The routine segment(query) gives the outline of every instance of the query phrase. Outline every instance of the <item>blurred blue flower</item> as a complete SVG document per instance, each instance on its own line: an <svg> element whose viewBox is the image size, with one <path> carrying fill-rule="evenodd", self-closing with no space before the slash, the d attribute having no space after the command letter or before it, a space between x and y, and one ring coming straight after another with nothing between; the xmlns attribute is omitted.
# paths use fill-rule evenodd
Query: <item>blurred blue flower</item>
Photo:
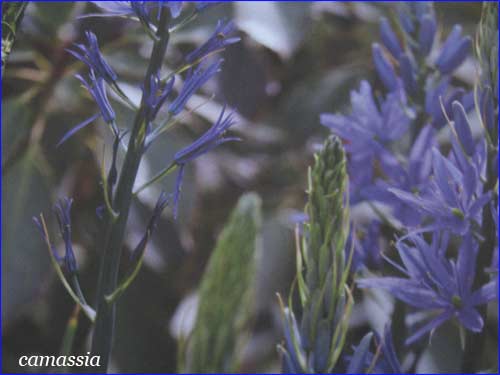
<svg viewBox="0 0 500 375"><path fill-rule="evenodd" d="M417 94L416 70L414 67L412 62L409 57L405 52L399 55L398 63L399 62L401 78L403 82L406 92L412 95Z"/></svg>
<svg viewBox="0 0 500 375"><path fill-rule="evenodd" d="M496 298L496 282L489 282L473 292L472 289L475 273L478 245L469 234L463 237L456 262L447 258L448 236L435 233L430 245L419 235L408 235L409 245L402 240L397 243L397 247L403 266L390 262L407 277L386 277L361 279L357 283L360 288L378 288L386 290L396 298L418 309L435 312L436 314L432 319L414 332L406 341L408 345L422 338L425 334L434 330L446 321L456 317L463 327L474 332L480 332L483 328L484 322L476 307L489 302Z"/></svg>
<svg viewBox="0 0 500 375"><path fill-rule="evenodd" d="M369 269L379 269L382 264L382 255L380 247L380 222L376 220L372 220L369 225L364 228L357 228L355 232L354 246L354 250L352 262L352 270L355 271L359 270L362 266L366 266ZM346 250L350 247L346 246Z"/></svg>
<svg viewBox="0 0 500 375"><path fill-rule="evenodd" d="M209 7L217 5L223 2L221 1L195 1L196 7L197 10L200 11L204 10Z"/></svg>
<svg viewBox="0 0 500 375"><path fill-rule="evenodd" d="M435 22L435 16L432 2L420 1L416 1L414 2L401 2L398 7L398 14L400 23L404 31L415 40L419 39L416 31L421 31L425 20L429 18Z"/></svg>
<svg viewBox="0 0 500 375"><path fill-rule="evenodd" d="M178 152L174 156L174 162L179 168L174 195L174 217L177 217L177 211L185 165L189 162L210 151L222 144L231 141L240 141L241 138L224 136L225 134L230 127L234 124L233 117L233 113L229 113L226 117L224 117L226 106L224 106L217 121L212 126L212 127L199 138L191 144Z"/></svg>
<svg viewBox="0 0 500 375"><path fill-rule="evenodd" d="M186 78L183 86L180 92L174 101L170 104L169 108L169 112L175 115L181 112L189 98L202 86L219 71L223 60L220 59L204 69L201 65L195 69L190 69Z"/></svg>
<svg viewBox="0 0 500 375"><path fill-rule="evenodd" d="M197 48L186 56L186 60L188 63L192 63L216 51L219 51L223 49L227 46L235 43L241 40L239 37L231 37L231 34L234 34L236 30L235 24L231 21L224 23L223 21L219 20L213 33L206 42Z"/></svg>
<svg viewBox="0 0 500 375"><path fill-rule="evenodd" d="M86 31L85 34L88 45L75 43L75 47L79 50L77 51L67 49L68 52L78 59L85 63L97 76L102 78L111 85L115 83L117 78L117 75L105 60L100 51L96 35L90 31Z"/></svg>
<svg viewBox="0 0 500 375"><path fill-rule="evenodd" d="M419 49L423 56L427 56L431 51L435 36L437 26L434 14L427 14L420 19L419 36L418 34Z"/></svg>
<svg viewBox="0 0 500 375"><path fill-rule="evenodd" d="M174 19L178 17L181 13L183 4L183 1L159 1L160 6L167 6L170 10L171 15Z"/></svg>

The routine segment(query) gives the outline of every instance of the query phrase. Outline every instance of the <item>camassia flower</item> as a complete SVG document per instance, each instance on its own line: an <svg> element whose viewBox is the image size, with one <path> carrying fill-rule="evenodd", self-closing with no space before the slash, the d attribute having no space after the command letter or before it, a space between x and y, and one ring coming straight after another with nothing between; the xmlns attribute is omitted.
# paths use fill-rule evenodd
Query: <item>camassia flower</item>
<svg viewBox="0 0 500 375"><path fill-rule="evenodd" d="M213 33L207 41L186 56L186 60L188 63L192 63L208 55L213 52L221 50L227 46L238 42L241 39L238 37L230 37L236 30L234 23L231 21L224 23L223 21L219 20Z"/></svg>
<svg viewBox="0 0 500 375"><path fill-rule="evenodd" d="M407 345L413 343L421 338L427 333L433 331L449 319L456 318L464 328L474 332L480 332L483 328L484 322L476 307L489 302L496 298L497 287L495 282L489 282L473 292L472 287L475 274L478 245L469 233L463 237L456 261L449 259L446 255L448 244L448 236L444 234L440 235L436 232L430 245L419 235L411 235L407 236L408 244L402 239L396 244L403 266L390 262L407 277L392 277L366 278L358 281L358 286L362 288L377 288L386 290L396 298L415 308L437 313L432 319L414 332L406 341Z"/></svg>
<svg viewBox="0 0 500 375"><path fill-rule="evenodd" d="M58 262L63 262L67 270L71 274L75 274L77 271L77 265L73 250L71 236L71 219L70 214L73 201L71 198L63 198L54 206L53 210L58 222L60 233L65 245L65 252L64 257L60 257L57 253L55 248L52 246L52 251L54 256ZM34 217L33 220L45 241L47 241L45 230L41 222L38 218Z"/></svg>
<svg viewBox="0 0 500 375"><path fill-rule="evenodd" d="M67 51L79 60L83 62L93 71L96 76L104 79L108 84L112 85L116 82L117 76L109 64L106 62L99 49L97 38L95 34L90 31L86 31L85 34L88 45L80 44L76 43L75 46L78 51L74 51L69 49Z"/></svg>
<svg viewBox="0 0 500 375"><path fill-rule="evenodd" d="M407 132L411 114L405 104L405 98L402 92L398 91L388 94L384 100L379 105L375 102L370 84L362 80L359 91L351 91L351 103L352 109L350 115L332 114L321 114L320 119L321 123L346 142L345 148L349 156L349 173L352 189L357 189L361 186L372 183L374 161L379 161L384 172L391 177L396 170L393 164L398 163L386 147L390 142L398 140ZM353 193L352 197L357 196Z"/></svg>
<svg viewBox="0 0 500 375"><path fill-rule="evenodd" d="M464 235L471 227L473 222L480 224L481 220L480 214L483 206L491 199L491 192L481 193L481 185L477 169L472 167L468 168L463 172L435 148L432 150L433 156L433 179L430 183L428 192L423 195L418 195L395 188L388 189L400 200L433 219L432 223L420 230L425 231L444 229L448 230L459 235Z"/></svg>
<svg viewBox="0 0 500 375"><path fill-rule="evenodd" d="M231 137L225 136L226 131L234 124L233 117L233 112L224 117L226 107L224 106L220 114L218 119L207 132L190 145L182 149L174 155L174 162L179 168L174 195L174 217L177 217L177 211L185 165L189 162L210 151L222 144L231 141L240 141L241 139L237 137Z"/></svg>
<svg viewBox="0 0 500 375"><path fill-rule="evenodd" d="M174 101L169 105L169 112L174 115L180 113L191 96L212 77L219 72L223 59L219 59L219 60L210 65L206 69L202 66L199 66L195 69L190 69L180 92Z"/></svg>
<svg viewBox="0 0 500 375"><path fill-rule="evenodd" d="M74 127L64 135L57 145L59 146L80 130L91 123L99 117L102 117L106 123L110 125L115 135L119 135L119 131L115 123L115 113L107 97L104 78L96 76L93 70L91 70L89 76L89 81L86 80L79 74L75 76L89 92L94 99L99 108L100 112L92 116Z"/></svg>
<svg viewBox="0 0 500 375"><path fill-rule="evenodd" d="M165 102L168 97L172 91L173 85L175 80L174 76L170 79L162 86L161 81L158 76L152 75L148 86L143 88L143 93L145 108L145 118L148 124L153 121L161 107Z"/></svg>
<svg viewBox="0 0 500 375"><path fill-rule="evenodd" d="M361 194L363 198L384 203L392 208L392 214L405 225L410 226L415 226L420 223L422 216L421 212L415 210L414 206L406 203L399 199L395 199L394 195L388 190L391 188L396 188L407 192L411 194L417 194L424 195L428 192L429 186L429 178L432 172L432 148L437 145L435 137L435 129L430 125L426 125L419 133L409 151L407 160L404 167L397 162L393 163L393 169L392 178L388 181L384 179L378 179L372 184L365 187L361 188Z"/></svg>

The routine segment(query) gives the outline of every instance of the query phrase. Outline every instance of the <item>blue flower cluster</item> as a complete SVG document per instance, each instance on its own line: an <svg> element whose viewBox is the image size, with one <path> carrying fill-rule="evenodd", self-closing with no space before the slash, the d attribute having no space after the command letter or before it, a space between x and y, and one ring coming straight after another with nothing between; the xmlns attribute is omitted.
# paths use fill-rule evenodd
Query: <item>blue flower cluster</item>
<svg viewBox="0 0 500 375"><path fill-rule="evenodd" d="M152 75L143 87L143 108L146 125L147 147L161 131L161 126L155 126L154 122L162 107L167 107L167 118L164 123L172 122L183 110L187 102L201 87L221 70L223 59L218 59L210 64L202 63L206 58L239 41L239 37L235 36L236 28L232 22L219 21L213 34L200 46L185 56L186 65L179 70L188 70L183 84L177 95L173 99L175 76L163 80L157 75ZM75 50L67 50L89 68L88 80L79 74L75 76L88 91L99 108L99 112L74 127L63 136L58 145L64 143L77 132L101 116L110 126L116 139L121 138L123 134L115 123L116 116L107 96L107 89L113 90L120 96L125 96L117 82L118 76L101 53L96 35L89 31L85 31L86 44L75 43ZM153 14L161 7L168 7L173 19L180 17L183 7L183 2L177 1L153 2L141 1L119 2L92 2L105 12L103 13L88 14L84 17L102 16L107 17L125 17L139 20L144 27L151 32L155 31ZM174 162L179 168L174 195L174 212L176 217L185 164L190 161L209 151L222 143L239 139L234 137L224 137L225 133L234 122L231 115L224 118L224 108L218 120L200 139L176 154ZM196 13L203 10L216 2L196 2L195 7Z"/></svg>
<svg viewBox="0 0 500 375"><path fill-rule="evenodd" d="M375 94L369 82L361 82L359 90L351 92L351 112L347 114L321 114L321 123L344 140L348 158L348 172L351 184L350 205L368 202L373 209L374 220L367 224L353 224L359 228L353 232L355 271L363 273L366 268L376 271L382 269L380 260L383 256L403 277L369 277L358 280L357 287L384 289L412 309L424 312L425 322L409 327L411 334L405 341L409 346L448 320L454 319L466 330L479 333L484 327L484 318L476 308L498 298L496 278L488 276L489 282L477 275L488 271L477 260L481 251L491 253L494 260L498 258L498 242L489 240L491 228L485 228L485 221L497 212L497 146L496 141L498 114L490 90L479 91L476 110L483 125L479 131L473 128L470 112L474 107L473 92L451 85L452 77L469 55L473 39L463 35L461 26L455 25L442 44L438 42L436 18L431 2L405 2L398 7L398 33L386 17L380 20L381 43L372 45L374 68L385 92ZM380 253L381 225L390 226L389 231L397 236L396 247L402 266ZM357 363L367 368L367 362L355 356ZM450 135L444 143L438 133ZM499 229L494 219L495 233Z"/></svg>

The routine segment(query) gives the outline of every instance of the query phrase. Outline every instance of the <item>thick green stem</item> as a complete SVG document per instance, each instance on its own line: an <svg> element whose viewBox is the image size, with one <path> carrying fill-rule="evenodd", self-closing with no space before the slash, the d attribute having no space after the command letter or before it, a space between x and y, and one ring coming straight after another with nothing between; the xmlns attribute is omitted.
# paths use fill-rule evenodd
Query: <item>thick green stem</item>
<svg viewBox="0 0 500 375"><path fill-rule="evenodd" d="M97 295L97 313L92 341L92 355L100 355L100 367L91 369L97 372L105 372L108 367L112 346L115 318L116 302L107 302L106 297L116 289L121 255L125 230L133 194L132 190L144 150L145 130L146 126L144 116L144 96L140 107L135 118L127 152L113 202L113 210L118 214L117 218L108 217L106 233L102 257ZM157 32L157 38L155 42L144 82L145 92L149 91L150 77L159 73L169 40L168 26L170 18L168 7L162 7Z"/></svg>

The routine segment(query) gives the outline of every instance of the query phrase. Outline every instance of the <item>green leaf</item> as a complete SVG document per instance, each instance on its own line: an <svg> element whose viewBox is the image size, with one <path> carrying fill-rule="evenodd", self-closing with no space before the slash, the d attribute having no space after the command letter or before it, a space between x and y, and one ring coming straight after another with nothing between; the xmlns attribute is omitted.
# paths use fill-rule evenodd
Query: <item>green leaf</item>
<svg viewBox="0 0 500 375"><path fill-rule="evenodd" d="M27 1L25 2L6 2L2 3L2 70L1 72L3 77L5 66L8 57L12 49L18 28L24 15L24 11L28 3Z"/></svg>
<svg viewBox="0 0 500 375"><path fill-rule="evenodd" d="M187 352L186 369L190 372L230 372L235 370L237 365L236 352L238 334L242 331L243 325L247 319L253 297L253 281L256 253L259 247L259 229L261 218L259 197L254 194L247 194L240 199L227 224L220 236L210 260L200 286L200 300L198 314L193 333L188 343Z"/></svg>
<svg viewBox="0 0 500 375"><path fill-rule="evenodd" d="M49 184L45 176L41 174L35 163L37 156L32 148L15 166L3 180L2 187L2 315L5 322L19 315L20 308L33 302L33 300L41 290L46 277L52 272L45 245L32 221L32 216L36 215L41 212L50 210L50 203Z"/></svg>

